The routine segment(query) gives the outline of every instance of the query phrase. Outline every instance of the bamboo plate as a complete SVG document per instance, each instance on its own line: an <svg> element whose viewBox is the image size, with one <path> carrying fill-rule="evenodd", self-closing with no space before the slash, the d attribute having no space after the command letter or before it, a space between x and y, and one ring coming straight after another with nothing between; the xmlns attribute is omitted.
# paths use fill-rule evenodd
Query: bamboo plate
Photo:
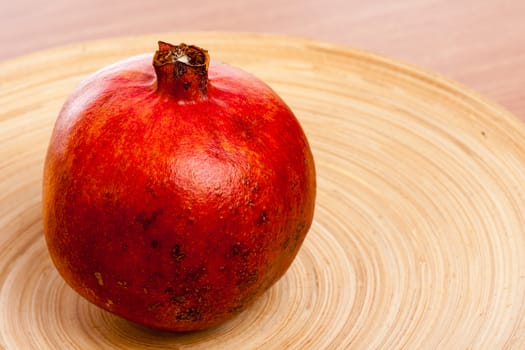
<svg viewBox="0 0 525 350"><path fill-rule="evenodd" d="M419 69L371 54L309 40L249 34L192 33L155 35L90 42L42 52L0 63L0 346L9 349L213 349L257 348L318 349L525 349L525 215L525 126L505 110L457 84ZM263 78L288 102L304 126L314 152L318 175L318 199L314 224L300 254L286 275L248 311L218 329L186 334L174 334L149 330L121 320L85 302L66 286L50 262L42 235L40 195L43 160L53 123L65 98L84 76L109 63L134 54L155 51L157 40L190 42L207 48L214 59L237 65Z"/></svg>

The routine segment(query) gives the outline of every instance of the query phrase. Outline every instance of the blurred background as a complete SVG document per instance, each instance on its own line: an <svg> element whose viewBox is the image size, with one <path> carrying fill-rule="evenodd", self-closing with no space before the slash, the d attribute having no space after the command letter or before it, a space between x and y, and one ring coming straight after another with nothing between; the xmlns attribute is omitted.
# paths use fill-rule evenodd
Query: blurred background
<svg viewBox="0 0 525 350"><path fill-rule="evenodd" d="M391 1L369 0L221 0L179 1L157 0L142 1L134 0L2 0L0 6L0 60L12 59L34 51L86 40L160 32L203 31L231 31L272 33L310 38L370 51L408 62L439 73L464 84L504 106L525 122L525 1L521 0L403 0Z"/></svg>

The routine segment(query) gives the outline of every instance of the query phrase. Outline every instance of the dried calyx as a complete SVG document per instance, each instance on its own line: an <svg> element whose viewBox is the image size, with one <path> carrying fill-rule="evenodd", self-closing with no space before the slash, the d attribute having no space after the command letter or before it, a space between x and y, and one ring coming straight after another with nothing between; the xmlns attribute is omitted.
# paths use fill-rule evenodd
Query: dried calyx
<svg viewBox="0 0 525 350"><path fill-rule="evenodd" d="M159 47L154 56L153 63L157 77L157 86L159 91L164 92L168 92L182 99L195 99L204 98L207 92L208 76L209 56L207 51L199 47L182 43L178 45L174 45L160 41L158 43Z"/></svg>

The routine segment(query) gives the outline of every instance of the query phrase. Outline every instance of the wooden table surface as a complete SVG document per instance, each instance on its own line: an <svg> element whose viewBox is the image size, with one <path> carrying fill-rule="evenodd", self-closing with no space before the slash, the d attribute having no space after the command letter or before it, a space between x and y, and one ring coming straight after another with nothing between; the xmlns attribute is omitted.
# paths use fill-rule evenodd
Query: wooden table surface
<svg viewBox="0 0 525 350"><path fill-rule="evenodd" d="M137 0L49 0L45 2L33 0L2 1L0 5L0 60L10 59L33 51L75 42L124 35L144 34L155 32L199 31L232 31L276 33L311 38L367 50L402 60L439 73L464 84L500 104L525 121L525 0L460 0L373 0L369 1L353 0L247 0L202 0L198 2L187 2L160 0L141 1Z"/></svg>

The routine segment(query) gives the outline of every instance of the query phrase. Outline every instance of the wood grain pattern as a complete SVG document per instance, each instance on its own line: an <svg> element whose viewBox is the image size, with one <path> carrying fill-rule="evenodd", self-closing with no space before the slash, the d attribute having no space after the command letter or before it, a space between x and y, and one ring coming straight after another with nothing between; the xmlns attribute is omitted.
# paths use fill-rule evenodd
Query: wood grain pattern
<svg viewBox="0 0 525 350"><path fill-rule="evenodd" d="M254 349L523 349L525 345L525 188L525 127L518 119L495 104L453 82L393 60L316 41L259 35L181 33L134 37L77 44L14 59L0 64L0 81L8 82L0 98L0 348L12 349L142 349L229 349L233 348ZM153 331L133 325L100 310L81 299L61 280L49 259L42 236L40 202L42 163L53 123L64 99L81 79L98 68L130 55L154 50L158 39L173 41L184 40L207 48L213 58L247 69L269 83L288 102L300 120L310 140L318 171L318 200L314 224L296 261L283 279L250 309L222 327L197 333L175 334Z"/></svg>

